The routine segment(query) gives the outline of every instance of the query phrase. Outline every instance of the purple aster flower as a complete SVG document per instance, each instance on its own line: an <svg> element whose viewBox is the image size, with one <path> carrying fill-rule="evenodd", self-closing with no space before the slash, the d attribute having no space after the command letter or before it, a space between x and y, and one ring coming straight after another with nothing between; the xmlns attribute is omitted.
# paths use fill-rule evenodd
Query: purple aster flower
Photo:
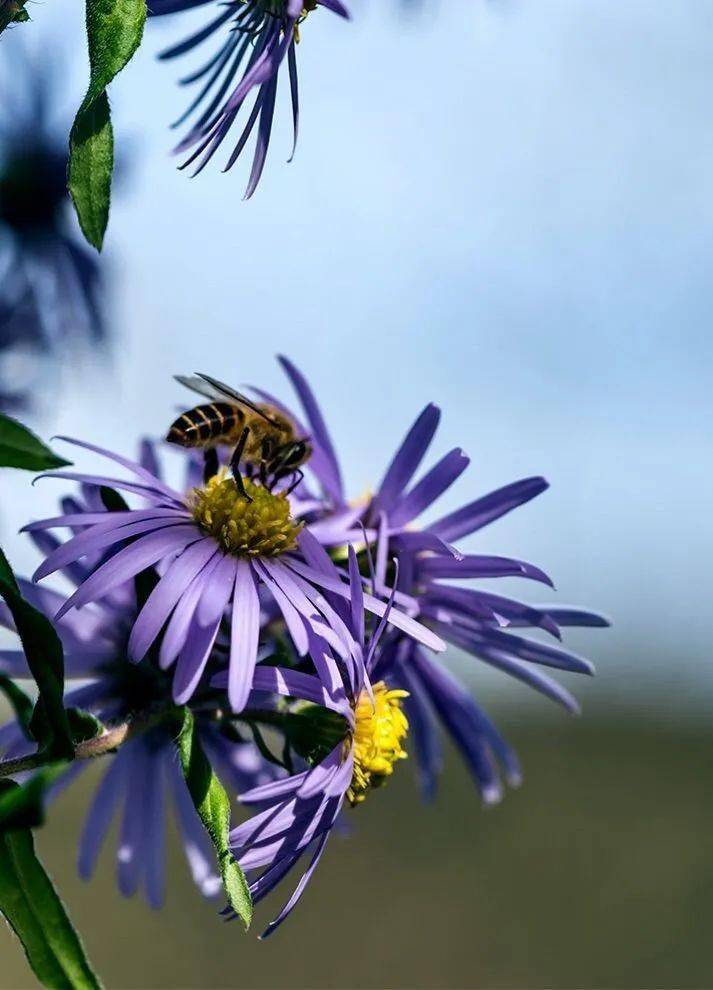
<svg viewBox="0 0 713 990"><path fill-rule="evenodd" d="M279 613L300 657L307 654L311 635L326 639L345 663L355 648L343 619L324 594L324 590L348 599L351 585L323 567L323 550L306 525L292 513L292 504L285 492L273 492L246 478L244 483L250 501L241 496L233 478L220 472L185 496L171 488L146 467L88 443L68 440L117 462L132 474L128 480L62 471L52 475L96 488L107 487L139 496L147 507L107 513L66 512L59 516L29 525L26 530L35 533L58 527L78 527L82 530L49 554L33 576L35 581L87 557L91 572L57 611L56 618L107 596L148 568L158 568L158 580L132 625L127 648L128 659L139 663L159 639L158 664L163 671L174 665L173 696L177 704L186 704L198 687L225 620L228 698L234 711L241 711L247 702L258 657L262 616L271 610ZM396 608L389 612L389 623L436 651L445 648L439 637ZM387 606L370 594L362 598L366 610L382 616Z"/></svg>
<svg viewBox="0 0 713 990"><path fill-rule="evenodd" d="M5 98L0 119L0 345L0 407L12 408L26 405L38 367L37 354L59 355L70 341L85 338L97 342L106 336L100 273L97 262L75 237L71 226L66 180L67 153L62 132L54 127L50 112L50 97L54 84L46 68L13 49L14 39L6 39L11 87L17 92L17 100Z"/></svg>
<svg viewBox="0 0 713 990"><path fill-rule="evenodd" d="M312 855L290 898L262 936L271 935L293 910L312 876L345 802L357 806L392 774L395 764L406 757L404 745L409 726L402 707L406 691L372 679L380 638L387 627L394 594L370 640L366 642L362 580L354 551L349 547L349 579L351 592L350 605L326 592L348 626L356 647L346 663L332 651L329 643L317 636L310 635L310 655L318 676L299 671L265 666L256 669L251 702L259 713L262 696L281 695L298 702L296 711L312 723L311 752L304 770L240 794L242 803L259 805L258 813L231 831L231 849L249 878L250 890L255 905L269 894L308 852ZM326 575L333 566L326 555L321 560ZM215 682L223 685L227 677L220 673Z"/></svg>
<svg viewBox="0 0 713 990"><path fill-rule="evenodd" d="M562 626L608 626L606 618L583 609L528 604L491 592L450 583L454 580L518 577L552 586L549 577L535 565L510 557L461 553L452 543L472 535L546 490L547 482L541 477L526 478L480 497L435 522L419 527L416 520L462 475L470 460L459 448L450 451L413 483L438 427L441 411L433 404L426 406L413 424L390 463L374 495L366 503L350 507L345 496L335 449L316 399L303 375L286 358L279 358L297 394L320 455L308 465L321 490L323 510L307 513L311 533L339 557L348 543L366 540L376 543L375 588L382 595L389 582L389 555L398 554L400 569L398 589L416 603L418 617L451 644L536 689L572 711L578 711L574 697L540 667L590 674L594 671L588 661L564 649L519 634L519 629L537 629L559 640ZM436 720L441 722L469 766L486 802L498 800L502 794L498 764L512 785L521 779L517 758L469 692L438 661L391 631L383 638L375 676L386 676L409 691L406 707L413 731L424 792L432 795L441 762Z"/></svg>
<svg viewBox="0 0 713 990"><path fill-rule="evenodd" d="M87 815L79 844L78 870L81 877L89 880L113 819L120 818L117 858L117 883L122 894L129 897L141 887L151 907L161 906L165 885L165 811L171 804L193 880L205 896L216 896L223 888L215 870L215 852L191 801L175 752L176 724L167 720L154 725L147 719L145 730L135 721L135 730L114 756L103 758L106 768ZM139 713L158 712L170 702L170 678L151 660L137 667L126 662L127 640L137 611L133 585L124 584L114 588L111 597L102 598L79 611L71 611L55 625L65 651L65 675L69 685L64 704L90 712L104 724L121 723ZM261 758L253 744L228 740L212 723L198 715L196 723L203 747L220 776L230 789L238 791L276 779L275 769ZM21 579L19 583L25 599L51 618L65 601L63 595ZM24 755L35 750L16 721L0 727L0 747L7 758ZM0 650L0 672L19 679L30 677L23 652L17 649ZM89 761L77 761L54 783L50 798L68 786L87 768ZM61 570L72 583L79 586L91 572L91 566L76 561ZM33 534L41 550L51 552L55 540L45 532ZM0 603L0 626L15 629L8 609ZM74 511L90 512L93 506L75 500Z"/></svg>
<svg viewBox="0 0 713 990"><path fill-rule="evenodd" d="M205 64L182 80L183 84L199 84L199 92L183 116L175 123L177 127L195 113L199 114L175 151L192 151L183 168L198 160L195 175L202 170L223 142L249 97L255 90L255 98L242 130L225 166L226 171L234 165L255 128L257 133L252 166L245 197L250 198L258 185L266 158L271 134L280 67L287 61L294 131L293 155L298 133L299 107L296 47L299 39L299 27L318 6L323 6L344 17L349 14L340 0L275 0L232 0L219 6L211 0L153 0L150 6L153 16L180 12L210 3L218 12L210 22L193 35L163 53L160 58L169 59L186 53L220 32L224 37L217 50Z"/></svg>

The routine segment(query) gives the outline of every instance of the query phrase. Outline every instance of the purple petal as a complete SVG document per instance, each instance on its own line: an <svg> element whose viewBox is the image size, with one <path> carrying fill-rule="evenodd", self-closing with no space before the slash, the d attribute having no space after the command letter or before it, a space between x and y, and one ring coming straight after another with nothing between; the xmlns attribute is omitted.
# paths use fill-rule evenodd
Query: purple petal
<svg viewBox="0 0 713 990"><path fill-rule="evenodd" d="M515 786L521 782L521 776L519 762L513 750L506 743L494 725L465 690L446 670L416 649L411 651L411 663L434 706L477 780L484 800L489 804L501 798L501 788L496 767L492 758L493 752L501 762L506 772L508 782Z"/></svg>
<svg viewBox="0 0 713 990"><path fill-rule="evenodd" d="M168 497L182 504L182 499L180 494L162 482L160 478L142 465L108 450L84 441L59 435L56 439L62 440L76 446L92 451L113 461L126 468L153 488L164 493Z"/></svg>
<svg viewBox="0 0 713 990"><path fill-rule="evenodd" d="M288 51L288 65L290 86L293 126L293 144L288 163L292 161L294 157L297 144L299 125L299 101L298 78L296 58L296 47L294 37Z"/></svg>
<svg viewBox="0 0 713 990"><path fill-rule="evenodd" d="M145 819L147 828L145 839L146 854L144 859L145 875L145 890L148 903L154 909L159 909L163 904L165 893L165 843L164 839L165 821L165 809L163 781L163 761L167 756L171 758L171 749L166 751L157 748L147 755L146 763L147 783L145 795L146 806Z"/></svg>
<svg viewBox="0 0 713 990"><path fill-rule="evenodd" d="M508 485L474 501L429 526L427 530L446 541L451 542L478 530L532 499L547 489L548 484L543 477L531 477Z"/></svg>
<svg viewBox="0 0 713 990"><path fill-rule="evenodd" d="M544 612L560 626L589 627L605 628L611 626L611 620L604 615L575 607L563 606L538 605L534 607Z"/></svg>
<svg viewBox="0 0 713 990"><path fill-rule="evenodd" d="M98 488L108 487L138 495L147 500L163 504L167 502L170 507L185 510L185 505L182 499L168 496L159 489L152 485L126 481L106 476L92 475L73 472L57 471L50 474L43 474L38 476L35 481L48 478L74 481Z"/></svg>
<svg viewBox="0 0 713 990"><path fill-rule="evenodd" d="M244 708L250 693L257 657L260 622L260 609L255 577L248 561L239 560L235 574L228 681L228 696L233 711L240 711Z"/></svg>
<svg viewBox="0 0 713 990"><path fill-rule="evenodd" d="M433 438L440 419L440 410L434 404L428 404L414 423L397 451L386 472L373 501L370 514L375 519L381 511L389 512L417 470Z"/></svg>
<svg viewBox="0 0 713 990"><path fill-rule="evenodd" d="M38 568L33 576L33 581L38 581L81 557L96 553L122 541L165 527L179 525L185 521L185 516L169 511L158 515L152 514L147 517L140 513L133 514L134 518L128 523L116 523L111 519L91 527L91 529L71 538L52 552ZM136 518L139 514L143 518Z"/></svg>
<svg viewBox="0 0 713 990"><path fill-rule="evenodd" d="M365 638L365 620L363 587L356 554L352 545L348 547L349 561L349 573L351 605L351 622L353 634L357 643L363 646Z"/></svg>
<svg viewBox="0 0 713 990"><path fill-rule="evenodd" d="M432 800L435 796L437 781L443 766L442 752L429 703L420 682L410 668L410 663L403 663L398 666L397 679L401 686L410 693L403 703L409 725L409 734L415 745L419 782L425 799Z"/></svg>
<svg viewBox="0 0 713 990"><path fill-rule="evenodd" d="M265 939L271 935L282 923L288 916L297 904L318 864L329 836L329 832L325 832L317 842L313 856L309 866L300 880L292 895L279 914L268 926L260 938Z"/></svg>
<svg viewBox="0 0 713 990"><path fill-rule="evenodd" d="M309 771L304 771L286 778L278 779L251 789L238 796L242 804L262 803L294 794L301 786L306 778ZM274 809L269 809L246 822L231 831L230 836L231 845L243 845L247 840L247 836L251 831L253 825L259 817L260 821L267 819Z"/></svg>
<svg viewBox="0 0 713 990"><path fill-rule="evenodd" d="M444 556L418 558L417 567L419 580L427 580L441 578L491 578L513 576L519 576L541 582L553 587L553 583L547 574L533 565L521 560L507 557L484 555L465 555L460 560Z"/></svg>
<svg viewBox="0 0 713 990"><path fill-rule="evenodd" d="M591 662L570 651L566 651L540 642L493 629L480 632L469 631L468 635L475 649L486 648L493 648L504 651L522 660L573 672L586 674L591 676L595 673Z"/></svg>
<svg viewBox="0 0 713 990"><path fill-rule="evenodd" d="M338 0L317 0L318 4L330 10L340 16L348 20L352 19L350 13L347 7Z"/></svg>
<svg viewBox="0 0 713 990"><path fill-rule="evenodd" d="M417 531L403 530L391 536L391 547L396 550L411 553L431 552L441 555L446 555L458 560L462 559L463 555L459 550L439 537L425 530Z"/></svg>
<svg viewBox="0 0 713 990"><path fill-rule="evenodd" d="M391 609L388 621L392 625L436 652L442 652L445 648L445 644L442 639L429 629L395 609ZM294 558L290 558L289 566L313 583L329 590L343 597L348 599L348 590L341 581L332 579L308 566ZM370 595L364 595L364 605L367 610L380 617L386 613L388 605Z"/></svg>
<svg viewBox="0 0 713 990"><path fill-rule="evenodd" d="M261 579L268 588L278 606L299 656L304 656L308 652L309 646L308 634L304 622L297 611L277 583L272 579L267 571L263 569L259 571Z"/></svg>
<svg viewBox="0 0 713 990"><path fill-rule="evenodd" d="M139 460L140 466L144 469L153 477L161 480L161 471L156 452L156 446L154 442L147 438L142 438L140 445L140 453Z"/></svg>
<svg viewBox="0 0 713 990"><path fill-rule="evenodd" d="M216 558L220 551L211 541L206 539L193 544L174 560L151 593L136 619L129 638L127 653L130 660L137 663L144 657L164 625L179 599L187 589L190 583L211 559Z"/></svg>
<svg viewBox="0 0 713 990"><path fill-rule="evenodd" d="M200 532L195 525L175 525L141 537L134 543L122 550L97 569L65 603L57 614L56 620L72 607L79 607L104 595L110 590L123 583L169 554L178 553L190 544L202 538Z"/></svg>
<svg viewBox="0 0 713 990"><path fill-rule="evenodd" d="M461 449L457 448L447 454L406 494L400 499L389 514L389 520L392 527L402 527L418 516L440 497L457 479L471 462Z"/></svg>
<svg viewBox="0 0 713 990"><path fill-rule="evenodd" d="M339 465L335 450L321 410L311 389L305 377L287 357L280 355L278 359L290 380L299 398L305 412L312 435L324 454L328 465L328 472L325 478L326 482L325 488L338 506L344 503L343 489Z"/></svg>
<svg viewBox="0 0 713 990"><path fill-rule="evenodd" d="M580 707L573 695L554 680L527 663L511 656L501 650L480 646L474 647L469 638L453 627L443 626L443 632L449 642L472 654L490 665L507 673L560 704L571 713L579 715Z"/></svg>
<svg viewBox="0 0 713 990"><path fill-rule="evenodd" d="M179 656L173 682L173 696L176 703L182 706L190 699L200 680L214 644L224 611L232 594L236 571L236 559L229 556L222 556L203 582L199 574L196 581L202 585L201 596L193 613L187 635Z"/></svg>
<svg viewBox="0 0 713 990"><path fill-rule="evenodd" d="M129 778L124 803L124 808L117 852L117 877L119 889L123 896L128 897L136 893L141 875L144 871L146 857L147 815L147 763L149 756L143 739L139 738L134 742L135 750L132 772Z"/></svg>
<svg viewBox="0 0 713 990"><path fill-rule="evenodd" d="M79 844L78 873L84 881L90 878L94 870L97 858L115 812L119 799L132 771L134 763L134 752L130 746L121 749L113 758L99 785L86 818Z"/></svg>
<svg viewBox="0 0 713 990"><path fill-rule="evenodd" d="M277 74L264 85L264 93L261 103L260 120L253 161L247 187L244 196L244 200L250 199L256 189L262 174L268 150L272 127L277 86Z"/></svg>
<svg viewBox="0 0 713 990"><path fill-rule="evenodd" d="M342 691L341 702L336 701L317 677L296 671L270 666L258 666L255 670L252 685L252 690L269 692L304 700L312 702L326 708L340 712L344 710L346 699ZM221 674L212 683L220 683Z"/></svg>

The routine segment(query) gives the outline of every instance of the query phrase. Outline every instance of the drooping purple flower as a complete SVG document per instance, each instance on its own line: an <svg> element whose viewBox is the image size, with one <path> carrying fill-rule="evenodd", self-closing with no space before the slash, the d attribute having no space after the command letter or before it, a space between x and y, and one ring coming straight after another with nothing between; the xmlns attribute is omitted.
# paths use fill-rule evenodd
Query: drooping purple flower
<svg viewBox="0 0 713 990"><path fill-rule="evenodd" d="M323 6L346 18L349 13L339 0L231 0L218 6L213 0L151 0L150 11L154 16L175 13L209 4L218 11L207 25L188 38L162 53L161 58L170 59L184 54L218 34L223 38L217 50L204 65L180 81L184 84L198 84L198 94L176 125L180 125L194 114L198 115L175 151L191 153L181 168L197 163L194 175L201 171L217 151L254 91L255 97L240 134L227 161L225 172L233 166L256 127L257 133L251 171L245 195L246 199L252 196L262 175L271 135L280 68L286 61L288 70L294 131L293 154L297 139L299 119L299 106L296 46L299 40L299 27L318 6Z"/></svg>
<svg viewBox="0 0 713 990"><path fill-rule="evenodd" d="M117 886L126 897L142 889L150 906L158 908L164 899L166 809L172 806L188 865L196 884L205 896L215 896L223 889L215 868L215 851L198 817L181 773L175 747L176 727L172 722L147 723L145 729L138 728L113 756L102 758L105 769L88 812L79 844L78 871L83 880L91 877L113 818L121 816L117 852ZM66 706L81 708L107 725L170 705L170 678L150 660L137 667L126 662L127 641L137 611L133 586L129 583L114 588L110 597L101 598L79 611L70 611L55 625L65 652ZM228 740L207 719L197 715L196 725L203 747L225 784L236 792L275 779L275 769L260 757L253 744ZM22 579L18 580L24 598L50 618L64 602L64 595ZM26 738L16 721L0 727L0 747L7 758L31 753L36 745ZM23 652L18 649L0 650L0 672L19 680L30 676ZM89 765L89 761L76 760L54 784L50 797L67 788ZM91 565L75 561L62 572L76 586L91 574ZM57 548L50 534L41 532L33 535L43 553ZM100 511L97 506L74 499L74 513ZM8 609L0 604L0 626L15 629Z"/></svg>
<svg viewBox="0 0 713 990"><path fill-rule="evenodd" d="M278 611L299 655L307 654L310 635L325 638L345 662L355 647L344 622L323 593L327 590L348 599L351 585L321 567L321 547L304 524L292 515L290 498L244 479L251 502L241 497L233 478L217 474L204 485L184 495L169 487L145 466L84 442L70 441L117 462L130 472L129 480L63 471L52 474L94 488L107 487L136 495L146 503L145 508L105 513L69 512L25 527L33 534L57 527L76 527L82 530L49 554L33 576L35 581L87 557L92 571L57 611L57 620L79 607L106 597L147 568L157 567L157 582L133 622L127 648L128 658L138 664L160 638L157 660L162 671L174 665L173 696L177 704L186 704L201 680L223 624L227 620L228 699L234 711L240 711L247 701L259 652L260 631L265 607ZM398 609L390 610L389 622L434 650L443 649L442 640ZM368 594L362 599L367 610L381 616L386 606L378 599Z"/></svg>
<svg viewBox="0 0 713 990"><path fill-rule="evenodd" d="M413 483L437 430L441 412L433 403L426 406L410 428L369 501L350 507L344 493L335 448L316 400L303 375L286 358L281 358L323 457L310 467L324 497L324 511L307 515L313 535L339 556L346 544L366 538L376 546L375 588L382 595L389 584L389 558L396 553L400 566L398 589L415 601L419 618L448 642L552 698L571 711L578 710L574 697L540 667L589 674L594 670L587 660L563 649L519 634L519 629L537 629L559 640L564 626L608 626L608 620L597 614L578 608L531 605L481 589L451 584L453 580L519 577L552 586L545 572L524 560L488 554L463 554L453 543L474 534L543 492L548 486L542 477L526 478L478 498L430 524L419 526L416 522L463 473L470 461L459 447L449 452ZM521 778L517 758L469 692L439 662L393 632L383 638L375 676L388 676L409 691L406 707L413 730L424 792L433 794L441 760L435 720L443 725L468 764L486 802L498 800L502 793L498 765L502 766L506 779L515 785Z"/></svg>
<svg viewBox="0 0 713 990"><path fill-rule="evenodd" d="M107 332L102 295L102 282L98 263L76 237L71 225L66 180L67 154L62 131L53 126L50 98L56 86L45 65L30 59L14 47L16 39L8 38L5 42L7 60L5 78L16 98L4 97L0 114L0 335L0 408L16 408L29 404L29 394L43 368L38 356L60 357L69 344L80 340L103 341Z"/></svg>
<svg viewBox="0 0 713 990"><path fill-rule="evenodd" d="M363 589L355 553L349 548L350 603L326 593L350 630L356 648L346 663L331 651L329 642L310 634L310 655L318 676L300 671L264 666L256 669L250 710L259 710L263 696L269 709L274 694L306 703L309 711L321 714L313 724L322 753L301 771L240 794L242 803L260 807L257 813L231 831L231 849L249 878L250 891L255 905L277 887L307 853L312 857L285 905L261 937L271 935L288 916L301 897L317 865L346 800L355 806L390 776L396 763L407 756L403 745L409 728L402 706L406 691L372 679L380 638L387 627L394 594L372 636L367 640L365 631ZM323 556L322 565L328 574L332 565ZM217 675L216 684L224 684L226 675Z"/></svg>

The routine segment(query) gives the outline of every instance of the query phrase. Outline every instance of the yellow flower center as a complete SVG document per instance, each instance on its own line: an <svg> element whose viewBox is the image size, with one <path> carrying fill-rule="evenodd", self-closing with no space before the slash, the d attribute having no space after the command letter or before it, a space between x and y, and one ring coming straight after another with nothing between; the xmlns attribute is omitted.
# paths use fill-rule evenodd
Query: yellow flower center
<svg viewBox="0 0 713 990"><path fill-rule="evenodd" d="M407 754L402 745L408 732L408 722L402 708L402 699L409 695L405 690L389 689L384 682L379 682L373 686L373 701L366 692L362 692L355 707L355 725L352 742L354 761L352 779L346 795L353 806L362 802L370 789L381 785L392 773L395 762L406 758Z"/></svg>
<svg viewBox="0 0 713 990"><path fill-rule="evenodd" d="M193 489L189 501L194 517L201 528L218 542L224 552L238 556L275 557L296 547L296 538L303 524L292 519L289 500L284 493L275 493L244 478L245 490L253 501L248 501L239 493L234 480L222 472L209 480L205 487Z"/></svg>

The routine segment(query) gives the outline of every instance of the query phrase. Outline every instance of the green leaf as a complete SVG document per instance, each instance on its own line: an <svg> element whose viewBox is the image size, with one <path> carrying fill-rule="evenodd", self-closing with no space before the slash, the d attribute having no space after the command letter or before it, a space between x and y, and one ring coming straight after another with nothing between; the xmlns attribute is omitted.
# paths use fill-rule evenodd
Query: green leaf
<svg viewBox="0 0 713 990"><path fill-rule="evenodd" d="M0 910L22 943L29 963L39 981L51 990L100 990L101 986L86 957L81 942L51 881L35 852L33 838L29 829L6 832L0 835Z"/></svg>
<svg viewBox="0 0 713 990"><path fill-rule="evenodd" d="M90 66L90 80L89 87L75 119L70 136L70 154L68 170L68 185L84 236L97 250L101 250L109 214L114 154L114 143L106 88L132 57L141 42L146 18L146 0L86 0L86 21Z"/></svg>
<svg viewBox="0 0 713 990"><path fill-rule="evenodd" d="M247 928L252 919L252 902L244 875L229 849L230 803L227 794L213 771L200 743L192 713L186 708L184 712L183 723L178 739L178 747L183 773L192 799L198 813L216 848L223 885L231 907L240 917Z"/></svg>
<svg viewBox="0 0 713 990"><path fill-rule="evenodd" d="M74 203L82 230L88 242L97 250L101 249L108 221L114 160L114 141L107 94L103 91L98 99L77 114L70 136L70 156L68 168L68 187Z"/></svg>
<svg viewBox="0 0 713 990"><path fill-rule="evenodd" d="M45 796L47 789L67 767L67 761L59 761L34 772L21 784L8 780L0 781L0 833L11 829L41 826L44 822L45 814Z"/></svg>
<svg viewBox="0 0 713 990"><path fill-rule="evenodd" d="M64 680L64 661L62 644L50 620L26 601L21 595L11 569L4 554L0 548L0 594L9 608L22 643L29 669L38 687L39 696L29 727L38 744L59 757L71 758L75 752L68 717L63 704Z"/></svg>
<svg viewBox="0 0 713 990"><path fill-rule="evenodd" d="M16 420L0 413L0 467L10 467L38 471L66 466L70 462L56 455L32 432Z"/></svg>
<svg viewBox="0 0 713 990"><path fill-rule="evenodd" d="M28 696L14 683L10 677L4 674L0 674L0 689L12 706L15 716L26 738L33 739L30 726L34 705Z"/></svg>

